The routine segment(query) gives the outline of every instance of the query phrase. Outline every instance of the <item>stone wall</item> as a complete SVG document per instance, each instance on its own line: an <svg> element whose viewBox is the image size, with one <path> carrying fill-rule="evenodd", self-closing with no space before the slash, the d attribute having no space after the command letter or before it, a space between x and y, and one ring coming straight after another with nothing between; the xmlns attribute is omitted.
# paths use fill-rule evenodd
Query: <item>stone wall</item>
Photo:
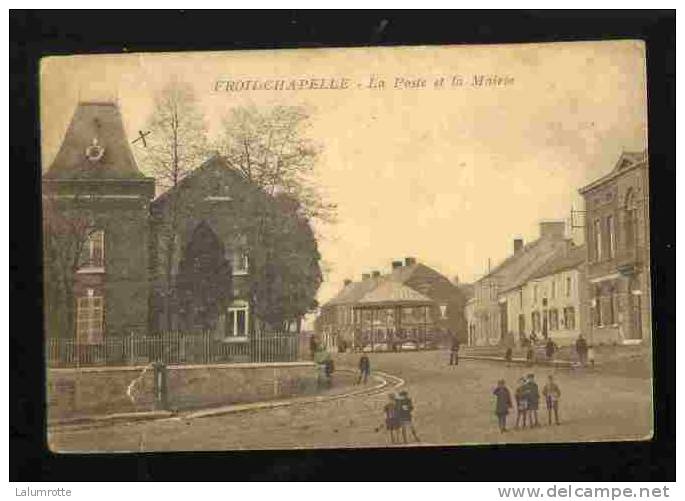
<svg viewBox="0 0 685 501"><path fill-rule="evenodd" d="M312 393L316 392L316 368L312 362L294 362L290 363L258 363L189 366L168 366L169 408L174 409L184 409L260 401ZM144 367L106 367L100 368L64 369L48 369L47 378L48 420L57 420L71 417L128 412L148 411L154 409L154 372L151 367L143 374ZM140 375L140 382L136 387L134 402L126 394L129 384Z"/></svg>

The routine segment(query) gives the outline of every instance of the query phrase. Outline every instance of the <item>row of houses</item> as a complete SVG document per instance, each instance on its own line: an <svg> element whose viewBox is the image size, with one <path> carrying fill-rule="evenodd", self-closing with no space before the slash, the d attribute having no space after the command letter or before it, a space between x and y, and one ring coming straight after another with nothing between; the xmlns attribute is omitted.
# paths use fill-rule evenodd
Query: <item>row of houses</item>
<svg viewBox="0 0 685 501"><path fill-rule="evenodd" d="M576 245L566 234L565 221L544 221L539 224L539 238L526 244L520 239L514 239L512 254L474 283L474 293L465 306L468 344L473 346L504 345L511 346L532 335L539 339L550 338L560 345L572 344L582 333L592 344L639 343L651 336L651 299L649 248L649 197L647 152L631 153L626 151L608 174L578 190L584 199L585 210L577 211L583 215L584 245Z"/></svg>

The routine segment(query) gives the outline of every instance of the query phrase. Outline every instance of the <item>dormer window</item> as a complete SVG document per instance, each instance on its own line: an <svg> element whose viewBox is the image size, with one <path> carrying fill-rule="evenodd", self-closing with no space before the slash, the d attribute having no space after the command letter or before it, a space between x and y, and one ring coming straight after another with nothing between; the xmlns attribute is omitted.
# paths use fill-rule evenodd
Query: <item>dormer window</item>
<svg viewBox="0 0 685 501"><path fill-rule="evenodd" d="M96 271L104 271L104 230L92 230L88 235L82 249L79 265L79 272Z"/></svg>

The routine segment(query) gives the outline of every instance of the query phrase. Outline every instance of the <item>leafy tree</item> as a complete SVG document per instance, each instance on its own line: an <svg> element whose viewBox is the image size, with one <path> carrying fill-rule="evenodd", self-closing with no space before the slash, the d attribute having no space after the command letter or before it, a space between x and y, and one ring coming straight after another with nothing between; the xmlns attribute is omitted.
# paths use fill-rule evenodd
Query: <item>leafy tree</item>
<svg viewBox="0 0 685 501"><path fill-rule="evenodd" d="M321 282L320 257L310 222L314 219L330 222L334 219L335 206L326 202L316 186L315 167L321 150L306 136L311 121L308 111L302 107L280 106L261 109L253 106L233 108L223 120L223 132L217 144L218 149L229 166L242 175L245 180L259 189L265 197L250 205L246 217L253 223L248 233L251 282L251 306L259 318L278 329L295 320L300 327L302 316L316 306L315 296Z"/></svg>

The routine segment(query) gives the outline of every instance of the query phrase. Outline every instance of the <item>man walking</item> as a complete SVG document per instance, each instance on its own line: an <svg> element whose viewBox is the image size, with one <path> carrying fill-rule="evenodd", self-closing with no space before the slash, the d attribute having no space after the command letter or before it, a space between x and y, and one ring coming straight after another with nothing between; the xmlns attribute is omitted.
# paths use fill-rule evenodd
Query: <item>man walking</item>
<svg viewBox="0 0 685 501"><path fill-rule="evenodd" d="M496 398L495 413L497 415L499 428L501 433L506 432L506 421L509 410L512 406L512 402L510 393L503 379L499 379L497 386L493 392Z"/></svg>
<svg viewBox="0 0 685 501"><path fill-rule="evenodd" d="M527 411L529 418L529 423L531 427L535 426L535 427L539 426L538 417L538 412L540 392L537 384L534 379L534 374L530 373L527 377L527 381L524 386L524 392L527 402Z"/></svg>
<svg viewBox="0 0 685 501"><path fill-rule="evenodd" d="M548 381L543 388L543 396L545 397L548 414L548 424L552 425L552 411L554 414L555 420L555 424L559 426L558 408L559 400L561 393L559 387L554 381L552 375L549 374Z"/></svg>
<svg viewBox="0 0 685 501"><path fill-rule="evenodd" d="M366 384L368 377L370 373L370 360L366 354L362 354L359 361L359 372L356 384L360 384L363 379L363 383Z"/></svg>
<svg viewBox="0 0 685 501"><path fill-rule="evenodd" d="M580 364L585 367L587 358L588 347L587 343L582 334L580 334L576 342L576 349Z"/></svg>
<svg viewBox="0 0 685 501"><path fill-rule="evenodd" d="M413 425L412 420L413 403L406 390L402 390L399 394L399 398L396 401L396 408L398 423L401 430L404 443L407 443L407 428L409 428L416 442L420 442L420 440Z"/></svg>
<svg viewBox="0 0 685 501"><path fill-rule="evenodd" d="M450 361L449 365L458 365L458 360L460 345L457 337L453 335L452 337L450 355Z"/></svg>

